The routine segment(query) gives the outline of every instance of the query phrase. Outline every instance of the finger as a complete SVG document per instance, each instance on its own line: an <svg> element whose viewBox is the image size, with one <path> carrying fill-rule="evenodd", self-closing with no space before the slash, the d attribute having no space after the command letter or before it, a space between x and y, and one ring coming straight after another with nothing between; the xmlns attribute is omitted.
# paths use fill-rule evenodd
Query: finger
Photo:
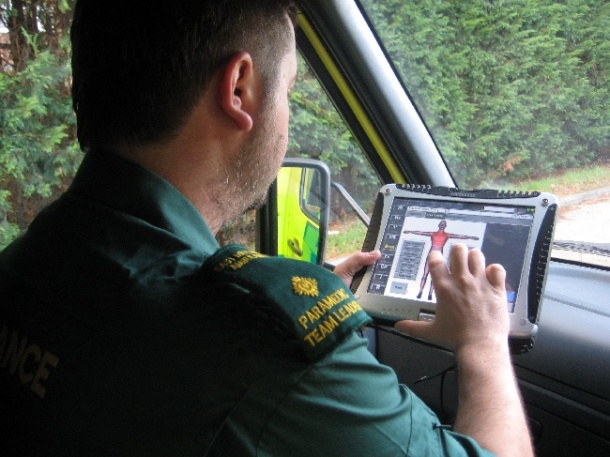
<svg viewBox="0 0 610 457"><path fill-rule="evenodd" d="M379 258L381 254L379 250L368 252L359 252L354 254L349 257L343 262L336 267L347 274L351 274L352 276L356 273L363 267L371 265Z"/></svg>
<svg viewBox="0 0 610 457"><path fill-rule="evenodd" d="M381 254L380 250L375 250L368 252L364 252L358 253L365 256L364 261L365 259L365 264L363 265L370 265L372 264L380 258Z"/></svg>
<svg viewBox="0 0 610 457"><path fill-rule="evenodd" d="M433 323L424 321L405 320L395 322L394 329L400 332L416 338L428 341L432 340L432 332L431 332Z"/></svg>
<svg viewBox="0 0 610 457"><path fill-rule="evenodd" d="M439 294L443 295L443 292L450 279L450 274L449 269L442 254L438 251L431 251L428 257L428 265L432 283L435 289L437 295L437 299L439 298Z"/></svg>
<svg viewBox="0 0 610 457"><path fill-rule="evenodd" d="M372 264L379 258L381 254L379 250L368 252L360 252L352 255L340 264L335 267L334 272L337 275L349 286L350 285L355 274L364 267Z"/></svg>
<svg viewBox="0 0 610 457"><path fill-rule="evenodd" d="M493 287L498 289L505 290L506 272L503 266L499 264L490 264L486 269L486 275L488 280Z"/></svg>
<svg viewBox="0 0 610 457"><path fill-rule="evenodd" d="M449 275L449 271L444 259L442 255L439 251L431 251L428 256L428 264L433 280L436 278L440 279Z"/></svg>
<svg viewBox="0 0 610 457"><path fill-rule="evenodd" d="M485 274L485 258L483 254L479 249L473 249L468 252L468 265L469 269L473 276L480 278Z"/></svg>
<svg viewBox="0 0 610 457"><path fill-rule="evenodd" d="M468 260L468 252L467 247L463 244L459 243L452 246L450 254L450 265L449 267L452 273L458 275L465 273L469 271Z"/></svg>

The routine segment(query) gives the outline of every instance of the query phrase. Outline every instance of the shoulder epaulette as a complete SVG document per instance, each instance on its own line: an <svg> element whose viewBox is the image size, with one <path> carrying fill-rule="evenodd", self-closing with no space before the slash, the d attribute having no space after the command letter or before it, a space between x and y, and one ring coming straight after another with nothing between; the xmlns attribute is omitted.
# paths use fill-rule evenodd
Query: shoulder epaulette
<svg viewBox="0 0 610 457"><path fill-rule="evenodd" d="M305 353L309 359L316 360L322 357L355 331L371 321L370 317L364 312L344 282L337 276L325 269L302 261L276 257L269 257L237 245L229 245L219 250L204 264L202 273L237 284L255 294L268 302L300 342Z"/></svg>

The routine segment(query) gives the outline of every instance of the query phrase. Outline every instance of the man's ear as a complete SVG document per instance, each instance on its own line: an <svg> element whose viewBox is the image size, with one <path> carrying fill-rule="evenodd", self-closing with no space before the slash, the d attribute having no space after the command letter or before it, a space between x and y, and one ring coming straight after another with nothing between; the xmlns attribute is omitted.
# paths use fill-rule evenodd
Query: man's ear
<svg viewBox="0 0 610 457"><path fill-rule="evenodd" d="M251 130L253 126L253 121L255 113L258 108L260 88L259 87L259 81L255 74L251 55L244 51L241 51L233 56L225 68L221 84L221 106L228 116L233 119L239 128L246 132Z"/></svg>

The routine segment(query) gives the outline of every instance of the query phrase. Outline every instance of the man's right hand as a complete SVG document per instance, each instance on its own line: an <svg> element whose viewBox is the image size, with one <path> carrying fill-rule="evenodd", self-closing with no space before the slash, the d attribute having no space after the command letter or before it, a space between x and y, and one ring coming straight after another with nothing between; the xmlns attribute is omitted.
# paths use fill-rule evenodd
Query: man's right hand
<svg viewBox="0 0 610 457"><path fill-rule="evenodd" d="M432 251L428 259L430 272L437 298L436 318L433 322L415 321L401 321L396 324L395 328L414 337L438 344L455 351L464 346L472 344L479 345L486 341L506 343L508 337L509 321L507 310L505 283L506 273L502 266L495 264L485 267L485 259L479 250L468 251L465 245L455 244L450 253L450 271L439 251Z"/></svg>
<svg viewBox="0 0 610 457"><path fill-rule="evenodd" d="M450 270L439 252L431 252L429 259L430 271L437 297L436 319L432 322L404 321L396 323L396 329L417 337L455 350L458 369L459 396L457 417L454 426L455 431L472 437L483 447L502 457L516 456L525 457L533 456L530 434L512 366L508 346L509 319L507 309L504 268L498 265L491 265L485 268L485 259L479 250L468 251L464 245L455 245L450 252Z"/></svg>

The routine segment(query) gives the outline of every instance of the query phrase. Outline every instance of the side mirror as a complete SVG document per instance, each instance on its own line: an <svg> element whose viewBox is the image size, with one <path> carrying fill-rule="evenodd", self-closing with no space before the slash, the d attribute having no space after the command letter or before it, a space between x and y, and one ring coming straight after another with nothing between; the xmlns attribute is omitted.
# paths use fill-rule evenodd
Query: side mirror
<svg viewBox="0 0 610 457"><path fill-rule="evenodd" d="M330 192L330 170L322 161L310 159L286 158L275 182L270 188L267 203L259 212L258 245L261 252L277 256L301 260L322 265L326 246L326 236L328 232Z"/></svg>

